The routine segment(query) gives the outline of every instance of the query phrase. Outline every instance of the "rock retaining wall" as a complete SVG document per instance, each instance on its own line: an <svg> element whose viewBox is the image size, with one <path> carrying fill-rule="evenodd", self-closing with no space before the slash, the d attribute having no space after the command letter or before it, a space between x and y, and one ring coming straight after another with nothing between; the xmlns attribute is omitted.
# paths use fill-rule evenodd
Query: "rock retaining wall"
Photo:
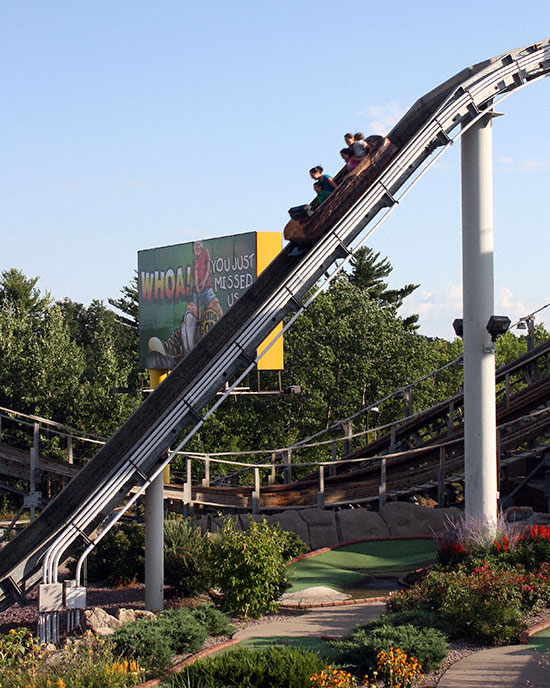
<svg viewBox="0 0 550 688"><path fill-rule="evenodd" d="M302 538L311 550L338 545L345 542L374 538L420 536L428 536L441 533L445 528L447 517L455 518L463 516L463 512L456 507L435 509L404 502L390 502L385 505L379 513L363 508L349 509L338 511L316 509L288 510L265 517L269 524L278 523L282 529L294 532ZM203 531L219 529L220 523L218 518L203 516L198 521ZM250 517L256 520L262 517L243 514L233 517L238 528L247 529Z"/></svg>

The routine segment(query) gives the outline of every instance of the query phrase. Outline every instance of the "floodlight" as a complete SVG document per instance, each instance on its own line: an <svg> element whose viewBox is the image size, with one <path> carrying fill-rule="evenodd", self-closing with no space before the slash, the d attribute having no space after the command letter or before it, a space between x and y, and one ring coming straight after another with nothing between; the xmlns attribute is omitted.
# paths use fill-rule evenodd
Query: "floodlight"
<svg viewBox="0 0 550 688"><path fill-rule="evenodd" d="M453 327L456 335L461 338L463 337L463 319L458 318L453 321Z"/></svg>
<svg viewBox="0 0 550 688"><path fill-rule="evenodd" d="M502 335L506 333L510 326L511 322L510 318L506 316L502 316L492 315L489 320L486 327L487 330L491 336L492 342L496 342L497 338Z"/></svg>

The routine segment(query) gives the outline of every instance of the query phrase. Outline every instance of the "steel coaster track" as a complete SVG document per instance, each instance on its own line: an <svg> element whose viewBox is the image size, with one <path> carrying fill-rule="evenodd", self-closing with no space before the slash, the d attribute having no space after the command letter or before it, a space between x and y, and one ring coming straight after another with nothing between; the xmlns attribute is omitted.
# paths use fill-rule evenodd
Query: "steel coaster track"
<svg viewBox="0 0 550 688"><path fill-rule="evenodd" d="M503 98L550 73L550 40L516 50L464 70L420 99L387 136L400 148L392 161L348 212L302 256L291 258L288 247L277 257L227 315L202 341L200 351L192 351L81 472L25 531L3 549L0 564L0 610L16 600L41 577L45 583L57 582L57 570L60 559L79 537L83 538L91 548L162 471L169 458L160 459L183 431L188 433L173 451L179 451L245 376L257 364L256 349L277 323L290 313L295 312L283 331L287 330L298 316L347 264L355 251L392 211L442 153L470 126L492 111ZM203 417L201 411L236 372L244 367L244 371ZM332 267L332 272L318 291L306 301L302 301L307 291ZM136 491L122 510L112 515L115 506L136 486ZM87 535L107 517L101 536L91 541ZM364 229L383 210L383 216L364 237L358 237Z"/></svg>

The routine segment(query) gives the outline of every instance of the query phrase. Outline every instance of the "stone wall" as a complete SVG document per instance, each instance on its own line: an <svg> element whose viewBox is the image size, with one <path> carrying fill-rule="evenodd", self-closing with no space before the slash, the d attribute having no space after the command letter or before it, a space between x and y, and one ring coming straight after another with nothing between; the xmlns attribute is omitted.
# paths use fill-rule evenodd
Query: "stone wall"
<svg viewBox="0 0 550 688"><path fill-rule="evenodd" d="M302 538L311 550L328 547L351 541L375 538L418 536L428 536L441 533L445 528L447 517L455 518L463 516L463 512L455 507L435 509L404 502L388 502L379 513L362 508L349 509L338 511L316 509L288 510L265 517L269 524L278 523L282 529L294 532ZM219 519L202 516L198 522L203 530L216 530L220 524ZM250 518L257 520L262 517L244 514L233 517L238 528L246 529Z"/></svg>

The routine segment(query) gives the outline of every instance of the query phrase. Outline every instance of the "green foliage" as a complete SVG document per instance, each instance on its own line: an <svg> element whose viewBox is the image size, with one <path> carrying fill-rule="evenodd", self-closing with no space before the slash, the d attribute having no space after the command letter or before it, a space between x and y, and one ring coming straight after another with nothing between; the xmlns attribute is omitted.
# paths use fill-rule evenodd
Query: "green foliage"
<svg viewBox="0 0 550 688"><path fill-rule="evenodd" d="M110 585L125 585L134 580L144 581L144 527L133 521L119 523L100 541L87 558L87 577L89 582L105 582ZM76 553L75 561L69 562L68 566L73 576L78 557L83 550L82 546Z"/></svg>
<svg viewBox="0 0 550 688"><path fill-rule="evenodd" d="M525 626L525 614L537 608L548 593L550 584L547 575L534 574L529 575L520 569L492 562L481 562L477 567L473 561L471 566L460 564L456 571L431 571L426 578L408 590L403 590L391 596L387 605L389 610L396 612L411 610L434 611L446 618L454 627L456 631L494 645L499 645L515 642Z"/></svg>
<svg viewBox="0 0 550 688"><path fill-rule="evenodd" d="M211 604L206 604L193 608L191 611L194 618L207 629L209 635L218 636L223 636L230 635L235 631L234 627L230 622L226 615L216 608Z"/></svg>
<svg viewBox="0 0 550 688"><path fill-rule="evenodd" d="M409 624L421 629L428 628L432 628L437 630L447 637L452 637L455 630L452 624L446 619L436 613L423 610L410 610L406 611L391 613L386 613L364 625L364 628L372 630L381 626L400 626Z"/></svg>
<svg viewBox="0 0 550 688"><path fill-rule="evenodd" d="M416 658L426 671L438 668L447 653L447 644L444 634L437 630L429 627L423 629L411 624L399 625L382 624L372 628L368 626L357 626L343 639L332 643L338 654L337 658L340 663L352 666L358 674L371 673L376 670L378 653L383 650L387 652L391 647L400 649L407 654Z"/></svg>
<svg viewBox="0 0 550 688"><path fill-rule="evenodd" d="M24 649L24 653L18 652L19 661L7 666L0 661L1 676L0 681L1 688L129 688L138 684L144 677L144 671L135 660L122 659L113 653L111 644L102 639L86 634L76 642L68 642L62 652L56 654L53 661L43 646L39 646L26 629L22 629L18 649ZM6 636L0 636L0 647L6 649ZM14 640L19 631L8 634Z"/></svg>
<svg viewBox="0 0 550 688"><path fill-rule="evenodd" d="M112 648L118 654L139 660L140 664L149 669L162 669L170 663L174 655L179 654L195 653L201 648L207 635L218 635L231 633L234 629L225 616L210 605L205 605L192 609L188 608L165 610L153 618L144 618L122 625L110 637Z"/></svg>
<svg viewBox="0 0 550 688"><path fill-rule="evenodd" d="M164 524L164 567L165 583L172 586L176 593L184 595L193 595L204 591L208 585L207 562L207 540L202 537L199 529L183 518L168 518Z"/></svg>
<svg viewBox="0 0 550 688"><path fill-rule="evenodd" d="M161 624L155 619L146 618L127 623L117 628L110 637L110 641L115 652L121 655L137 659L146 669L161 669L167 667L170 663L175 649L171 638L167 636Z"/></svg>
<svg viewBox="0 0 550 688"><path fill-rule="evenodd" d="M281 530L280 532L282 540L282 557L285 562L289 561L303 554L307 553L309 549L307 545L300 536L292 531Z"/></svg>
<svg viewBox="0 0 550 688"><path fill-rule="evenodd" d="M11 629L6 635L0 635L0 670L4 673L12 670L25 664L41 654L39 644L28 628L23 627L18 629Z"/></svg>
<svg viewBox="0 0 550 688"><path fill-rule="evenodd" d="M212 583L223 595L223 610L247 617L258 618L262 613L277 610L276 599L288 585L284 554L288 541L286 536L277 524L269 526L265 519L256 522L250 519L248 531L237 530L233 520L229 518L224 521L220 535L211 542L210 559L210 575Z"/></svg>
<svg viewBox="0 0 550 688"><path fill-rule="evenodd" d="M216 654L194 663L175 675L165 684L174 688L246 688L303 688L310 685L310 677L324 666L324 660L315 653L295 647L274 647L264 650L250 650L239 648Z"/></svg>
<svg viewBox="0 0 550 688"><path fill-rule="evenodd" d="M178 654L184 652L195 653L201 648L208 633L208 629L206 625L201 623L199 619L190 609L185 608L183 609L173 609L161 612L157 617L157 622L164 636L168 637L174 654Z"/></svg>

